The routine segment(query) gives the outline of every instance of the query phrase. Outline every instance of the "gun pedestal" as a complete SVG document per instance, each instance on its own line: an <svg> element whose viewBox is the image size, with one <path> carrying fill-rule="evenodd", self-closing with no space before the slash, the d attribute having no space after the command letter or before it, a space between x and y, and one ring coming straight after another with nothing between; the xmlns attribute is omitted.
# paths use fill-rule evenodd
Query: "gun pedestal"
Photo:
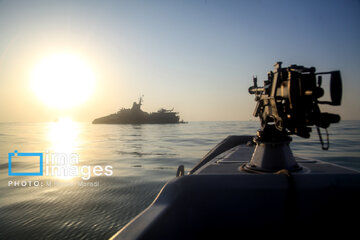
<svg viewBox="0 0 360 240"><path fill-rule="evenodd" d="M301 169L295 160L289 145L292 139L285 132L281 132L276 129L273 125L267 125L264 130L259 130L256 137L254 139L256 146L250 162L245 165L244 168L245 170L265 172L276 172L284 169L290 171L297 171Z"/></svg>

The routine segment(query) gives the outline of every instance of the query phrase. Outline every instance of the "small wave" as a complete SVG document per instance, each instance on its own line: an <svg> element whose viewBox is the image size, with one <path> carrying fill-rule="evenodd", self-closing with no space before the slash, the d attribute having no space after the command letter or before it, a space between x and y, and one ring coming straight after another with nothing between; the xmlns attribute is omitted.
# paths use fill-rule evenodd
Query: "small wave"
<svg viewBox="0 0 360 240"><path fill-rule="evenodd" d="M9 168L8 167L8 163L3 163L5 164L0 164L0 170L3 169Z"/></svg>
<svg viewBox="0 0 360 240"><path fill-rule="evenodd" d="M153 168L156 169L164 170L169 169L177 169L173 167L160 166L160 167Z"/></svg>
<svg viewBox="0 0 360 240"><path fill-rule="evenodd" d="M140 157L145 156L174 156L177 154L171 153L155 153L157 152L152 153L146 152L130 151L117 151L118 154L125 155L132 155Z"/></svg>

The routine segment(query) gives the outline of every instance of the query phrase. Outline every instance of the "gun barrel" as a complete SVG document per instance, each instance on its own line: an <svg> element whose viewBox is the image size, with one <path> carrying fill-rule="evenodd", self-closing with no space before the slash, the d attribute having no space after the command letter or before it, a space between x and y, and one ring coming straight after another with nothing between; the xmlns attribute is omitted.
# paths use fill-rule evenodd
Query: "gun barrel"
<svg viewBox="0 0 360 240"><path fill-rule="evenodd" d="M249 91L250 94L260 94L264 92L265 90L265 88L263 87L250 87L248 91Z"/></svg>

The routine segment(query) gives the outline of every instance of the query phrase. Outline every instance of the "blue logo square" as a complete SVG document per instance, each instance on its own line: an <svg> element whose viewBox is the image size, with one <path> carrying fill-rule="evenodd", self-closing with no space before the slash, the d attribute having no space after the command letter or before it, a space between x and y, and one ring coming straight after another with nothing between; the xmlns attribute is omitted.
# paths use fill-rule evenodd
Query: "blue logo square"
<svg viewBox="0 0 360 240"><path fill-rule="evenodd" d="M8 153L8 175L11 176L43 176L43 153L18 153L17 149L16 151L15 149L14 153ZM40 164L40 168L39 172L12 172L12 157L16 157L15 156L23 157L32 156L38 156L39 158Z"/></svg>

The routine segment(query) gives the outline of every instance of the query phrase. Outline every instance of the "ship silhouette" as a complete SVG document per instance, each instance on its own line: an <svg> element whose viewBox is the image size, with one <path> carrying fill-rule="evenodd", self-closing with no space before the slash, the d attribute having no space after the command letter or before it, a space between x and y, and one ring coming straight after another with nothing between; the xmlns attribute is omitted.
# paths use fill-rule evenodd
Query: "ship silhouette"
<svg viewBox="0 0 360 240"><path fill-rule="evenodd" d="M96 124L163 124L186 123L182 120L180 121L179 113L173 111L173 109L170 110L162 108L156 112L148 113L143 111L141 108L143 100L143 96L139 98L139 102L134 102L131 109L124 108L120 109L117 113L111 114L107 116L97 118L91 123Z"/></svg>

